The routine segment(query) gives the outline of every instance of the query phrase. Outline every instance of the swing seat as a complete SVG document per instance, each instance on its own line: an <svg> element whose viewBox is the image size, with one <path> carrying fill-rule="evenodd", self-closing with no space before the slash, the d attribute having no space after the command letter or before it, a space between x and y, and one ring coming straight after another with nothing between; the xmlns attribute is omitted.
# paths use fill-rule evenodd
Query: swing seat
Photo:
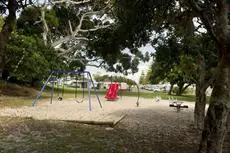
<svg viewBox="0 0 230 153"><path fill-rule="evenodd" d="M61 101L62 101L63 98L62 97L58 97L58 100Z"/></svg>
<svg viewBox="0 0 230 153"><path fill-rule="evenodd" d="M78 103L81 103L85 100L83 99L79 99L81 100L76 99L77 104Z"/></svg>
<svg viewBox="0 0 230 153"><path fill-rule="evenodd" d="M173 102L169 104L169 107L175 107L179 109L182 108L188 108L188 105L183 105L182 103L184 102Z"/></svg>

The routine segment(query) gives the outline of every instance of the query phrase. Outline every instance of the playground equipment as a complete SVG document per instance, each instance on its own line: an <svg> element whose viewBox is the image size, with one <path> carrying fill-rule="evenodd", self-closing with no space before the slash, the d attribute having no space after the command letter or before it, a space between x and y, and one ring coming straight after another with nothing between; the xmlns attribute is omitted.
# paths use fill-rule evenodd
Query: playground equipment
<svg viewBox="0 0 230 153"><path fill-rule="evenodd" d="M46 81L38 94L32 103L32 106L35 106L39 98L41 97L42 93L45 89L45 88L49 82L50 83L52 84L51 97L50 103L52 104L54 92L54 88L55 80L57 80L57 76L61 74L75 75L82 74L83 74L83 78L85 74L87 75L88 91L89 108L90 112L92 110L91 99L91 82L93 87L97 98L97 100L101 108L102 108L102 106L97 92L93 82L92 77L90 73L91 72L85 71L78 71L60 70L53 70ZM58 100L62 100L63 99L64 87L64 83L63 81L62 94L62 98L60 95L60 90L58 86L58 96L59 96ZM77 93L75 90L75 96L75 98ZM56 85L59 86L59 84ZM78 89L74 89L76 90ZM83 91L84 93L84 90Z"/></svg>
<svg viewBox="0 0 230 153"><path fill-rule="evenodd" d="M169 107L175 107L178 113L180 111L181 109L182 108L188 108L188 105L183 105L183 102L178 101L171 98L168 100L170 100Z"/></svg>
<svg viewBox="0 0 230 153"><path fill-rule="evenodd" d="M77 87L78 83L78 78L76 75L75 82L76 80L75 91L75 98L77 103L82 103L84 101L85 95L84 85L81 86L83 86L82 90L83 88L82 93L82 99L78 99L77 95L78 91L77 92L78 85ZM85 77L86 76L82 75L82 85L84 83ZM80 78L80 73L79 76Z"/></svg>
<svg viewBox="0 0 230 153"><path fill-rule="evenodd" d="M109 88L106 93L105 98L110 101L113 101L118 99L117 95L119 87L119 84L117 83L111 83L109 86Z"/></svg>
<svg viewBox="0 0 230 153"><path fill-rule="evenodd" d="M154 102L158 102L162 99L161 98L160 96L156 96L154 99Z"/></svg>
<svg viewBox="0 0 230 153"><path fill-rule="evenodd" d="M57 88L58 100L61 101L62 101L64 94L64 81L62 81L62 89L60 89L60 77L57 73L57 80L59 77L59 80L57 82ZM52 78L54 79L56 78ZM53 81L54 81L55 80L53 80ZM62 91L60 91L60 90L61 90ZM60 93L61 92L61 95Z"/></svg>
<svg viewBox="0 0 230 153"><path fill-rule="evenodd" d="M119 92L119 88L121 83L121 81L119 85L119 83L112 83L112 80L111 83L109 86L109 88L106 93L105 98L109 101L113 101L118 99L118 96L117 96ZM138 84L135 82L135 86L137 87L137 95L138 93L137 97L136 106L139 107L140 92ZM122 90L120 90L120 96L122 96Z"/></svg>

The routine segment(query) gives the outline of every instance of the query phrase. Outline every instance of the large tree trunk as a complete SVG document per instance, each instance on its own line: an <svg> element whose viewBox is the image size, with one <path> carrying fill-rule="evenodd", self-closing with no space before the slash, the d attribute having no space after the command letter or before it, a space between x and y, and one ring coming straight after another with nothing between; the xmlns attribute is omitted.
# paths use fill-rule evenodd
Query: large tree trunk
<svg viewBox="0 0 230 153"><path fill-rule="evenodd" d="M196 84L196 100L194 114L194 119L195 125L198 129L203 130L204 126L205 111L206 101L206 91L207 87L203 86L205 85L205 64L204 57L200 54L197 62L199 67L198 66L197 73L197 79L198 77Z"/></svg>
<svg viewBox="0 0 230 153"><path fill-rule="evenodd" d="M230 105L230 51L230 45L227 46L227 47L222 50L221 49L222 56L218 66L218 70L212 94L210 100L210 106L209 106L207 114L205 118L204 129L202 133L202 136L199 149L199 153L222 153L222 148L224 141L225 135L227 128L227 118L229 113Z"/></svg>
<svg viewBox="0 0 230 153"><path fill-rule="evenodd" d="M184 87L185 83L181 82L183 83L179 83L177 84L178 86L178 92L177 90L176 95L181 96L179 95L183 95L181 94L192 84L188 84L185 86Z"/></svg>
<svg viewBox="0 0 230 153"><path fill-rule="evenodd" d="M2 79L2 76L5 63L5 55L6 49L9 39L9 37L15 26L16 22L16 15L17 5L17 1L15 0L9 0L7 6L9 14L6 18L4 24L0 33L0 79Z"/></svg>
<svg viewBox="0 0 230 153"><path fill-rule="evenodd" d="M3 29L0 34L0 81L3 77L3 71L5 63L5 54L6 46L7 42L5 36L4 38Z"/></svg>
<svg viewBox="0 0 230 153"><path fill-rule="evenodd" d="M168 95L171 95L172 93L173 88L174 84L175 83L171 83L170 86L170 88L168 92Z"/></svg>
<svg viewBox="0 0 230 153"><path fill-rule="evenodd" d="M178 84L178 89L176 93L176 95L180 96L182 94L184 83L178 83L177 86Z"/></svg>
<svg viewBox="0 0 230 153"><path fill-rule="evenodd" d="M206 100L206 96L204 87L200 86L202 85L198 83L196 85L196 100L194 114L194 119L195 125L198 129L203 130L204 124L205 112Z"/></svg>

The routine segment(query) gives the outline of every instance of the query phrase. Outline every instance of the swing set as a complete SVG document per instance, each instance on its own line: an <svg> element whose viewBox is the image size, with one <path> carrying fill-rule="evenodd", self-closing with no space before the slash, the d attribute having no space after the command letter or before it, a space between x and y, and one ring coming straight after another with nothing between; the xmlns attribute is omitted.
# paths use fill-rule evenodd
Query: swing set
<svg viewBox="0 0 230 153"><path fill-rule="evenodd" d="M97 99L98 102L101 108L102 108L101 102L99 98L98 94L91 76L90 72L86 71L79 71L61 70L53 70L46 81L38 94L32 103L32 106L35 106L37 103L39 98L40 98L48 83L51 83L52 88L51 93L51 97L50 101L51 105L53 101L54 91L55 81L57 81L57 88L58 100L61 101L63 100L65 82L63 79L62 84L62 89L60 89L60 85L58 80L60 80L60 75L75 75L75 79L76 83L75 88L75 98L77 103L82 103L84 100L85 96L85 92L84 87L86 86L85 83L85 73L87 76L87 85L88 93L89 111L93 110L92 109L91 96L91 83L95 92ZM77 99L77 92L78 79L82 74L82 88L83 86L82 95L82 99ZM67 80L67 77L64 79Z"/></svg>
<svg viewBox="0 0 230 153"><path fill-rule="evenodd" d="M76 74L75 81L75 91L74 93L76 102L78 103L82 103L84 101L85 95L85 88L84 84L85 82L85 78L84 74L82 74L78 74L77 76ZM64 81L60 81L60 77L58 74L56 79L57 81L57 90L58 100L61 101L62 101L64 95L65 81L66 79L67 81L67 77L64 77L66 78L62 80ZM77 91L78 85L78 78L81 77L81 75L82 75L82 79L84 81L80 82L82 83L81 87L82 85L82 99L78 99L78 89ZM61 83L59 82L62 82L62 89L60 89L60 85Z"/></svg>

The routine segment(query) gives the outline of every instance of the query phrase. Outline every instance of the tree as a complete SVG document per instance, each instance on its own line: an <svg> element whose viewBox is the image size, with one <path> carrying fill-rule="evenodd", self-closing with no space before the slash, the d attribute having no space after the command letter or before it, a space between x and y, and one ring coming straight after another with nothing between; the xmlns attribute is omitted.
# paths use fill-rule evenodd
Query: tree
<svg viewBox="0 0 230 153"><path fill-rule="evenodd" d="M99 82L105 81L109 82L107 81L120 82L124 82L128 84L129 88L130 91L131 86L136 85L136 82L133 80L129 79L125 77L120 76L116 76L102 75L103 76L99 75L95 75L93 76L96 81Z"/></svg>
<svg viewBox="0 0 230 153"><path fill-rule="evenodd" d="M217 65L218 57L217 49L216 48L213 41L212 40L207 34L202 34L204 35L199 35L195 36L189 45L188 52L189 52L188 56L184 59L183 63L185 63L183 69L186 73L192 75L194 79L193 78L195 85L196 83L196 101L194 114L194 118L195 124L198 128L202 130L204 126L205 109L206 103L206 93L205 93L208 87L213 85L215 78L215 73Z"/></svg>
<svg viewBox="0 0 230 153"><path fill-rule="evenodd" d="M129 40L129 37L123 36L127 33L128 36L129 29L117 18L111 10L113 3L112 1L101 1L99 0L93 1L87 0L89 1L82 1L78 3L73 1L68 1L68 6L66 1L51 1L51 3L40 5L36 7L31 7L24 10L18 20L18 26L21 32L26 35L32 33L38 37L43 38L44 42L56 48L57 52L66 59L67 62L74 63L82 63L83 67L87 65L90 66L103 67L110 71L122 72L126 74L130 73L134 73L138 71L139 60L145 61L149 60L149 55L147 52L144 56L137 48L140 46L131 47L124 43ZM126 53L121 51L128 47L130 52ZM99 64L94 64L96 60ZM47 7L49 5L52 7Z"/></svg>
<svg viewBox="0 0 230 153"><path fill-rule="evenodd" d="M222 0L218 1L205 1L202 3L196 2L192 0L188 0L189 4L188 5L198 16L204 25L212 39L216 42L216 46L219 51L219 57L218 66L216 74L216 80L213 87L213 91L210 100L210 105L208 109L207 115L205 119L204 129L202 133L202 137L199 150L200 153L205 153L203 152L211 153L215 152L217 153L221 153L227 127L227 118L229 113L230 107L230 96L229 98L230 91L228 88L230 85L229 77L230 69L230 63L229 65L230 55L229 51L230 47L230 39L229 34L230 36L229 23L229 1Z"/></svg>
<svg viewBox="0 0 230 153"><path fill-rule="evenodd" d="M182 68L184 63L181 62L181 58L185 57L184 56L185 51L183 49L183 43L178 43L176 38L175 37L171 37L164 41L156 47L156 51L154 57L155 57L154 62L152 66L152 73L150 77L150 81L153 82L167 81L170 82L171 86L169 92L170 95L172 90L172 89L175 84L177 84L178 88L177 92L176 93L177 95L181 95L193 82L192 77L190 74L186 74L183 70Z"/></svg>
<svg viewBox="0 0 230 153"><path fill-rule="evenodd" d="M0 14L6 14L6 16L4 19L4 23L0 32L0 79L2 79L2 75L4 70L5 62L5 57L6 47L8 43L9 39L11 33L15 27L16 23L16 11L22 8L24 8L32 4L32 2L31 0L27 1L21 0L2 0L0 3Z"/></svg>
<svg viewBox="0 0 230 153"><path fill-rule="evenodd" d="M4 19L1 15L0 18L0 32L2 28L4 23Z"/></svg>
<svg viewBox="0 0 230 153"><path fill-rule="evenodd" d="M105 5L106 2L98 0L98 1L85 0L79 1L73 1L69 0L65 1L54 0L50 1L45 1L41 4L39 3L35 6L28 7L28 8L23 10L18 20L18 24L17 24L19 31L25 35L34 35L42 39L43 39L44 43L51 46L55 48L57 53L61 56L64 57L66 62L70 63L74 63L78 61L77 63L82 63L83 67L87 64L92 61L93 62L98 60L98 58L89 59L87 56L86 49L87 42L89 41L88 37L89 33L105 28L109 27L110 22L107 22L103 19L106 13L109 9L109 6ZM95 2L99 2L98 4Z"/></svg>
<svg viewBox="0 0 230 153"><path fill-rule="evenodd" d="M150 80L150 77L152 73L151 66L149 66L147 73L145 77L146 84L148 84Z"/></svg>
<svg viewBox="0 0 230 153"><path fill-rule="evenodd" d="M156 26L160 27L160 30L157 30L157 33L162 32L162 29L172 29L170 22L178 22L178 27L184 27L181 34L188 34L190 30L194 31L195 26L193 24L194 18L200 24L197 28L201 27L205 28L212 39L216 42L216 46L219 51L218 66L215 77L215 81L213 87L213 91L210 100L210 105L205 120L205 124L200 145L199 153L211 153L215 152L217 153L221 153L225 135L227 129L226 127L227 117L229 113L230 101L230 97L228 96L230 91L228 87L230 86L229 76L230 66L229 62L230 56L229 51L230 47L229 26L229 1L222 0L216 1L199 1L190 0L184 1L169 1L165 0L160 2L158 0L149 2L150 6L144 6L147 2L140 1L143 5L143 7L139 7L139 12L145 7L145 10L160 12L154 17L155 14L150 15L145 17L149 19L153 19L156 24L151 28L148 23L141 23L143 27L150 27L149 29L157 29ZM161 3L158 8L152 9L157 4ZM134 6L137 2L133 2ZM125 2L130 2L129 0ZM137 16L138 20L140 18Z"/></svg>
<svg viewBox="0 0 230 153"><path fill-rule="evenodd" d="M5 56L6 46L8 42L11 31L12 32L16 22L16 12L18 5L16 0L11 0L7 1L5 0L0 2L0 12L1 14L6 12L7 9L8 11L8 15L5 19L3 26L0 33L0 77L2 80L2 76L5 63Z"/></svg>
<svg viewBox="0 0 230 153"><path fill-rule="evenodd" d="M151 81L159 81L165 79L171 83L171 88L172 90L174 83L178 84L179 89L178 94L182 92L185 88L182 85L186 83L191 84L196 84L196 102L194 116L195 125L200 129L203 129L203 123L205 115L206 96L205 93L207 88L212 85L215 78L213 77L215 70L216 65L217 67L217 51L211 39L206 33L202 35L195 35L192 37L190 37L189 44L184 39L180 39L180 43L178 44L176 48L179 49L177 55L176 52L178 50L170 50L166 49L168 45L164 43L164 47L160 45L156 49L155 57L156 57L155 61L152 68L153 74L152 72ZM174 42L175 44L179 42ZM172 91L170 90L169 93Z"/></svg>
<svg viewBox="0 0 230 153"><path fill-rule="evenodd" d="M145 76L144 71L142 71L139 82L139 84L143 84L142 85L146 84L145 78L146 80L146 74Z"/></svg>
<svg viewBox="0 0 230 153"><path fill-rule="evenodd" d="M7 70L8 74L11 78L13 77L14 79L24 81L30 82L32 84L36 81L42 80L42 79L46 78L53 69L68 67L67 66L63 61L62 58L57 56L57 54L55 54L54 49L50 46L46 46L41 39L34 37L21 35L15 32L13 32L10 38L10 41L7 47L6 54L6 59L5 70ZM8 76L5 76L5 78L8 78Z"/></svg>

